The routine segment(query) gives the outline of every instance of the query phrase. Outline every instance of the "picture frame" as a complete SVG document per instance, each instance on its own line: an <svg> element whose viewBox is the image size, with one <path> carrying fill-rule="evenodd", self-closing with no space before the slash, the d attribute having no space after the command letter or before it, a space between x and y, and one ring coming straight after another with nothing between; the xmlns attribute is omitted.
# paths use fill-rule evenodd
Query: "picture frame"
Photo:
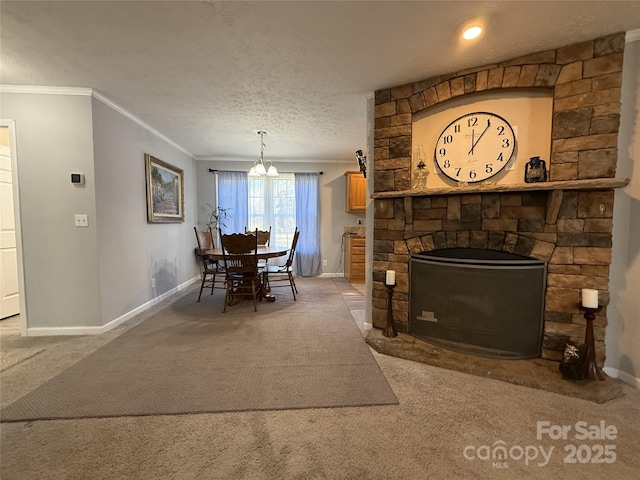
<svg viewBox="0 0 640 480"><path fill-rule="evenodd" d="M177 223L184 222L184 177L183 170L169 164L149 154L145 154L146 189L147 209L147 223Z"/></svg>

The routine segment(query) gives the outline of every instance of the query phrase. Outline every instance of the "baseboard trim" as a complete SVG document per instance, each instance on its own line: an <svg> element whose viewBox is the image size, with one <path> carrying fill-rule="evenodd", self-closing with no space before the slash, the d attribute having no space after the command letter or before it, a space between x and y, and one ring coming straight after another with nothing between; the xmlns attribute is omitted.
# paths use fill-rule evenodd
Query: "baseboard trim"
<svg viewBox="0 0 640 480"><path fill-rule="evenodd" d="M322 273L318 276L320 277L329 278L333 278L344 277L344 274L342 273Z"/></svg>
<svg viewBox="0 0 640 480"><path fill-rule="evenodd" d="M636 388L636 389L640 389L640 378L635 377L628 373L615 368L608 367L604 367L603 370L607 375L613 378L616 378Z"/></svg>
<svg viewBox="0 0 640 480"><path fill-rule="evenodd" d="M191 286L191 285L200 281L200 276L197 276L156 297L134 309L102 326L52 327L35 327L27 328L27 336L49 336L72 335L97 335L105 333L118 326L166 299L172 295Z"/></svg>

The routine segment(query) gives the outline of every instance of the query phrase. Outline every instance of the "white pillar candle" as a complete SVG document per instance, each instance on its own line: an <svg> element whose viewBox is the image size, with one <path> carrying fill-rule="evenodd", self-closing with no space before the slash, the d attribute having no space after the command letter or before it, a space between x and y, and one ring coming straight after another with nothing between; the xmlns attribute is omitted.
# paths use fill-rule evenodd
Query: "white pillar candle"
<svg viewBox="0 0 640 480"><path fill-rule="evenodd" d="M395 285L396 281L395 280L395 274L396 272L392 270L387 270L386 273L385 284L388 285Z"/></svg>
<svg viewBox="0 0 640 480"><path fill-rule="evenodd" d="M598 308L598 290L592 289L582 289L582 306L588 308Z"/></svg>

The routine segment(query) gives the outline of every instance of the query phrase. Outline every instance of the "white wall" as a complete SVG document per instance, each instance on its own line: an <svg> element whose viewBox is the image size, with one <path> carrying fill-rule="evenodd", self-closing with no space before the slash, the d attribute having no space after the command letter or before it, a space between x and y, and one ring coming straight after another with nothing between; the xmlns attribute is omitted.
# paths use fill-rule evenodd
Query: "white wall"
<svg viewBox="0 0 640 480"><path fill-rule="evenodd" d="M328 265L322 269L322 273L326 274L342 276L344 272L342 235L345 227L355 226L358 218L365 220L365 213L349 213L345 212L346 198L346 182L345 171L357 171L357 163L355 158L339 163L292 163L274 162L280 172L324 172L320 177L321 188L320 192L321 200L320 206L321 258L327 260ZM243 162L205 161L201 160L196 162L197 187L198 195L197 207L200 226L204 225L206 218L206 203L215 204L214 174L209 173L208 169L248 171L253 162ZM195 247L195 238L193 242Z"/></svg>
<svg viewBox="0 0 640 480"><path fill-rule="evenodd" d="M631 182L628 187L616 190L613 222L613 245L609 287L611 299L607 312L609 322L606 332L606 358L605 367L608 371L626 382L640 387L640 120L640 31L634 31L634 41L627 41L624 54L622 90L622 106L618 145L619 152L616 176L630 178Z"/></svg>
<svg viewBox="0 0 640 480"><path fill-rule="evenodd" d="M101 325L95 198L91 110L91 98L87 96L1 93L2 119L15 119L22 249L28 328L86 326L97 326ZM85 186L73 186L70 181L71 172L85 173L86 180ZM88 214L89 228L74 227L74 214Z"/></svg>
<svg viewBox="0 0 640 480"><path fill-rule="evenodd" d="M93 98L93 135L95 166L95 180L101 308L103 324L118 318L154 298L165 293L198 276L199 272L191 244L195 241L193 227L196 221L196 187L194 161L191 157L97 99ZM184 171L185 223L155 224L147 223L145 168L144 153L150 154ZM155 278L155 288L151 287Z"/></svg>

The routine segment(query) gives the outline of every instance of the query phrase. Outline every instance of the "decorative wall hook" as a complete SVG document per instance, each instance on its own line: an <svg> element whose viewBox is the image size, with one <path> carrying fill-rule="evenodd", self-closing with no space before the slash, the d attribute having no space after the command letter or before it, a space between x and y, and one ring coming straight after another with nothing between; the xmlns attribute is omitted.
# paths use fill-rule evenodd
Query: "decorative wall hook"
<svg viewBox="0 0 640 480"><path fill-rule="evenodd" d="M367 157L363 154L362 150L357 150L355 154L356 154L356 157L360 171L366 179L366 163Z"/></svg>

